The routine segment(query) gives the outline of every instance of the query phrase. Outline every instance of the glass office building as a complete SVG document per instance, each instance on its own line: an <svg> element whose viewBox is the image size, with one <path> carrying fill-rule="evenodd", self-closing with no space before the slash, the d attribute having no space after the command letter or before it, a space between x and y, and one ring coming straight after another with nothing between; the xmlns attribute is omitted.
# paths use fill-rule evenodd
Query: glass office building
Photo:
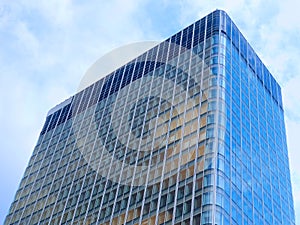
<svg viewBox="0 0 300 225"><path fill-rule="evenodd" d="M50 110L4 224L212 224L282 224L286 225L295 223L281 91L280 87L232 21L224 11L217 10L179 32Z"/></svg>

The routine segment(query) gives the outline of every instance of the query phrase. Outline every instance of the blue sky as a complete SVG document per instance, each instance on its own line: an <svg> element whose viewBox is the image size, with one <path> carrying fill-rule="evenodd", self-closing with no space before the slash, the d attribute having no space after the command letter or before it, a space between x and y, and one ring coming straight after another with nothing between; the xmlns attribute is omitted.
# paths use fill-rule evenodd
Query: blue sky
<svg viewBox="0 0 300 225"><path fill-rule="evenodd" d="M204 16L217 8L226 10L282 87L283 95L290 161L296 216L300 221L300 166L298 162L300 155L298 138L300 130L300 64L298 60L300 53L300 19L298 10L300 6L300 2L291 0L282 1L274 0L241 0L229 1L215 0L199 1L185 0L178 1L164 0L160 1L140 0L81 1L61 0L44 1L22 0L17 1L1 0L0 5L0 131L1 150L0 177L1 181L0 190L0 223L2 223L12 201L49 109L75 93L80 80L91 64L108 51L119 46L133 42L148 40L162 40Z"/></svg>

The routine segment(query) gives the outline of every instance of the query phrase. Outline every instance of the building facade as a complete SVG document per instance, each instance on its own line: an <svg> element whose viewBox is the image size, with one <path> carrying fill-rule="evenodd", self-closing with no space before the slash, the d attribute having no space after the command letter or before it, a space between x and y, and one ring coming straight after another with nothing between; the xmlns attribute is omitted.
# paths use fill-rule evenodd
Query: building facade
<svg viewBox="0 0 300 225"><path fill-rule="evenodd" d="M4 224L219 224L295 224L294 213L281 91L280 87L232 21L224 11L217 10L179 32L52 109L49 113Z"/></svg>

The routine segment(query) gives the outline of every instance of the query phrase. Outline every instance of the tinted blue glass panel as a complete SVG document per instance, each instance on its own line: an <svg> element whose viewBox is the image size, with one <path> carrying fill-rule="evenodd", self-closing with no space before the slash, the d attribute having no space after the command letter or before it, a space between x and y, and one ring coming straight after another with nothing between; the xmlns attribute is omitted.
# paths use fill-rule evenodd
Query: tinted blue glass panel
<svg viewBox="0 0 300 225"><path fill-rule="evenodd" d="M226 34L226 13L223 11L221 11L220 23L220 27L221 31L225 31Z"/></svg>
<svg viewBox="0 0 300 225"><path fill-rule="evenodd" d="M263 78L263 73L262 68L263 70L262 65L263 65L260 59L258 57L256 60L256 72L258 76L258 77L262 82Z"/></svg>
<svg viewBox="0 0 300 225"><path fill-rule="evenodd" d="M240 50L242 57L245 57L243 58L247 59L247 43L246 39L242 36L244 35L240 35Z"/></svg>
<svg viewBox="0 0 300 225"><path fill-rule="evenodd" d="M227 14L226 15L226 33L229 39L230 38L231 40L231 22L232 24L231 20Z"/></svg>
<svg viewBox="0 0 300 225"><path fill-rule="evenodd" d="M82 91L78 93L74 96L72 109L73 113L76 113L77 111L82 98L84 91Z"/></svg>
<svg viewBox="0 0 300 225"><path fill-rule="evenodd" d="M266 67L264 67L263 76L263 82L268 91L270 92L270 74Z"/></svg>
<svg viewBox="0 0 300 225"><path fill-rule="evenodd" d="M82 99L79 107L78 112L79 113L86 109L87 105L89 101L90 96L93 89L93 85L89 86L88 88L86 88Z"/></svg>
<svg viewBox="0 0 300 225"><path fill-rule="evenodd" d="M277 86L278 100L280 106L282 109L282 99L281 88L278 84Z"/></svg>
<svg viewBox="0 0 300 225"><path fill-rule="evenodd" d="M193 36L193 25L190 26L183 30L182 42L182 46L187 48L190 49L191 47L192 40Z"/></svg>
<svg viewBox="0 0 300 225"><path fill-rule="evenodd" d="M248 44L248 59L250 67L255 71L255 56L256 56L251 46Z"/></svg>
<svg viewBox="0 0 300 225"><path fill-rule="evenodd" d="M232 23L232 40L234 45L238 48L239 48L239 33L238 29L234 23Z"/></svg>
<svg viewBox="0 0 300 225"><path fill-rule="evenodd" d="M194 36L193 47L194 47L199 44L200 34L201 31L200 30L201 21L203 20L200 20L196 22L194 28Z"/></svg>
<svg viewBox="0 0 300 225"><path fill-rule="evenodd" d="M202 19L200 24L200 28L199 43L200 43L204 41L205 32L205 28L206 20L204 19Z"/></svg>
<svg viewBox="0 0 300 225"><path fill-rule="evenodd" d="M46 120L42 129L41 134L41 135L45 133L47 131L47 127L49 126L51 119L53 115L54 114L52 114L48 116L47 115Z"/></svg>
<svg viewBox="0 0 300 225"><path fill-rule="evenodd" d="M181 32L180 32L176 34L171 37L171 42L176 44L179 45L180 45L181 39Z"/></svg>
<svg viewBox="0 0 300 225"><path fill-rule="evenodd" d="M213 33L217 33L218 30L219 32L220 20L220 13L219 11L215 11L213 14L213 22L212 27Z"/></svg>
<svg viewBox="0 0 300 225"><path fill-rule="evenodd" d="M62 110L61 108L60 110L56 111L53 115L50 123L48 129L47 127L47 131L53 129L56 125Z"/></svg>
<svg viewBox="0 0 300 225"><path fill-rule="evenodd" d="M207 32L210 33L212 29L212 25L213 15L211 14L210 13L207 17Z"/></svg>
<svg viewBox="0 0 300 225"><path fill-rule="evenodd" d="M65 120L70 118L71 114L70 112L69 114L69 112L71 108L71 103L67 105L63 108L62 113L58 121L58 125L65 122Z"/></svg>
<svg viewBox="0 0 300 225"><path fill-rule="evenodd" d="M275 100L278 101L277 98L277 85L275 80L272 75L271 77L270 75L271 80L271 84L272 94L273 95Z"/></svg>
<svg viewBox="0 0 300 225"><path fill-rule="evenodd" d="M98 101L98 100L100 93L103 82L103 80L100 80L95 83L95 87L94 87L91 99L89 102L88 108L89 107L97 103Z"/></svg>

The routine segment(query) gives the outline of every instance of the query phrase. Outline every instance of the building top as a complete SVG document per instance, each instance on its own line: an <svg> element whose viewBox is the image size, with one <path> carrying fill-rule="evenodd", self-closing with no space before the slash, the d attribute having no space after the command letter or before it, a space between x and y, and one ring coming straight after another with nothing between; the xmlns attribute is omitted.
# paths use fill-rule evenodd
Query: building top
<svg viewBox="0 0 300 225"><path fill-rule="evenodd" d="M256 76L263 85L268 93L282 110L282 100L281 89L278 83L254 51L251 46L225 11L221 10L216 10L170 37L161 43L170 42L188 49L194 50L195 45L216 34L222 34L227 36L228 43L232 42L232 48L236 49L239 55L233 56L231 60L240 59L245 61L248 66L248 70L255 76ZM116 86L115 91L128 83L125 82L130 82L131 78L121 82L112 77L115 73L115 77L122 76L123 73L130 77L136 77L135 80L147 72L142 73L142 71L131 68L130 64L134 64L135 59L134 59L95 83L98 83L99 90L101 88L100 83L105 82L107 83L116 82ZM58 118L60 113L67 110L71 105L74 99L80 99L89 96L86 93L88 92L91 94L94 83L84 90L76 94L53 108L48 112L46 122L49 121L51 116L55 116ZM95 104L112 93L114 93L114 90L105 90L106 83L100 94L94 91L93 93L101 96L95 101L91 101ZM157 63L151 62L141 62L141 64L146 65L147 70L151 71L157 67ZM147 53L158 49L159 44L138 57L141 59L146 58ZM52 129L50 125L47 129L47 122L45 125L41 133L43 134L46 130ZM194 39L193 44L190 40ZM85 93L82 97L84 91Z"/></svg>
<svg viewBox="0 0 300 225"><path fill-rule="evenodd" d="M220 32L226 35L227 39L232 40L233 45L238 51L241 58L247 62L247 64L252 71L258 78L272 97L279 105L282 109L282 102L281 89L279 85L275 79L257 55L251 46L225 11L221 10L216 10L205 17L199 20L177 33L172 36L165 41L175 42L177 44L182 45L180 38L179 39L181 31L184 37L187 39L191 38L193 34L195 39L197 35L198 42L194 41L195 44L199 42L204 41L204 37L208 38L214 34L218 34ZM190 43L186 42L188 43L183 47L191 48Z"/></svg>
<svg viewBox="0 0 300 225"><path fill-rule="evenodd" d="M73 96L65 100L59 104L49 110L47 116L51 115L60 109L66 106L72 102Z"/></svg>

